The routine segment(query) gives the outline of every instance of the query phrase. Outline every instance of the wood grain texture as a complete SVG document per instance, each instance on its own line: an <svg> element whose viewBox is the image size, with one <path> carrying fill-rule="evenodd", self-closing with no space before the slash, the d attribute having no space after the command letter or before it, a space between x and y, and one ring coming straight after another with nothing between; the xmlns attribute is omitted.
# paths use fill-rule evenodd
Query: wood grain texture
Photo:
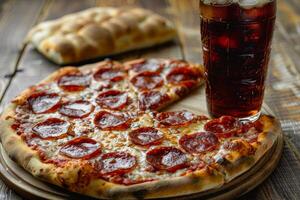
<svg viewBox="0 0 300 200"><path fill-rule="evenodd" d="M15 74L16 72L22 70L18 66L19 59L20 59L23 53L25 46L23 42L29 28L37 21L40 14L43 8L45 1L41 0L33 0L29 7L27 2L24 0L15 1L17 0L9 1L0 1L0 56L0 99L1 99L11 79ZM24 10L26 10L26 15L24 15Z"/></svg>
<svg viewBox="0 0 300 200"><path fill-rule="evenodd" d="M10 0L0 1L0 96L2 100L0 106L4 106L8 101L28 86L34 84L59 67L46 60L30 46L22 46L22 42L28 30L35 24L42 20L53 19L68 13L84 9L93 6L142 6L155 11L169 18L174 21L179 32L179 37L176 42L144 50L135 51L112 57L113 59L122 60L140 57L171 57L182 58L192 62L202 62L198 7L198 0L89 0L85 1L79 0L29 0ZM269 179L258 188L240 199L300 199L300 179L299 175L300 169L300 74L300 5L299 0L277 0L278 6L276 28L273 43L272 56L270 62L265 101L270 106L281 121L286 140L283 157L278 167ZM14 192L0 182L0 199L19 199ZM205 101L203 89L190 94L199 102ZM188 100L184 100L177 103L183 108L190 109L194 108ZM207 107L203 107L200 112L205 112ZM26 15L23 14L26 9Z"/></svg>
<svg viewBox="0 0 300 200"><path fill-rule="evenodd" d="M273 43L272 60L271 58L270 65L268 86L268 92L266 96L266 101L274 110L281 122L286 138L286 145L293 155L295 159L294 164L299 166L300 162L300 102L300 63L299 65L300 53L300 5L298 0L289 0L287 1L278 1L278 8L276 26ZM299 191L299 184L296 184Z"/></svg>
<svg viewBox="0 0 300 200"><path fill-rule="evenodd" d="M18 69L22 69L22 71L14 76L9 87L10 88L7 92L3 99L2 104L5 104L11 100L11 98L15 96L27 87L28 87L38 82L55 70L59 69L59 66L47 60L30 45L27 45L21 58L18 65ZM60 17L66 14L79 11L80 10L95 6L96 5L94 0L85 0L87 1L76 0L72 1L72 5L68 0L59 0L55 1L49 1L47 6L47 10L44 11L42 16L40 17L40 21L48 20ZM27 33L31 27L28 27L26 31Z"/></svg>
<svg viewBox="0 0 300 200"><path fill-rule="evenodd" d="M175 41L169 42L169 43L154 47L145 50L140 52L139 56L142 57L167 58L177 58L183 59L180 46L180 42L178 39ZM165 17L174 22L173 16L171 12L170 14L167 9L168 5L166 1L156 0L150 0L152 1L146 0L140 0L140 2L141 6L147 9L152 10L157 13Z"/></svg>
<svg viewBox="0 0 300 200"><path fill-rule="evenodd" d="M195 62L202 63L202 52L201 47L200 28L199 5L199 1L197 0L179 1L181 0L168 0L168 11L174 16L173 18L175 21L179 34L179 38L182 49L183 58L191 62Z"/></svg>

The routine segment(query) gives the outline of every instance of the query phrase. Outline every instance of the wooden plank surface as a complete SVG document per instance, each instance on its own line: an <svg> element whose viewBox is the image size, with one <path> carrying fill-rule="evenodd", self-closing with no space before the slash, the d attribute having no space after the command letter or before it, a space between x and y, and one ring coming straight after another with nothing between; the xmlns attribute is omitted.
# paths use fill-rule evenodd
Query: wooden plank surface
<svg viewBox="0 0 300 200"><path fill-rule="evenodd" d="M24 0L19 1L15 0L9 1L5 0L0 2L0 56L1 54L0 61L0 100L3 95L13 75L18 71L23 70L17 66L20 59L22 57L25 46L23 41L27 33L29 28L37 22L45 4L45 0L33 0L30 5ZM26 15L23 14L26 9Z"/></svg>
<svg viewBox="0 0 300 200"><path fill-rule="evenodd" d="M9 89L3 99L2 104L6 104L11 98L15 96L27 87L28 87L40 81L49 74L60 67L51 62L46 59L34 49L31 45L27 45L18 64L18 69L22 69L22 71L14 76L9 87L14 89ZM72 5L68 0L60 0L58 1L51 1L47 2L47 10L44 11L40 17L41 21L54 19L62 16L66 14L74 12L91 7L95 6L95 0L88 0L84 1L78 0L72 1ZM27 31L31 28L29 27Z"/></svg>
<svg viewBox="0 0 300 200"><path fill-rule="evenodd" d="M106 0L89 0L85 1L79 0L33 0L29 2L25 0L0 1L0 94L1 102L0 106L4 106L11 98L30 85L34 84L59 67L45 59L30 46L21 45L23 40L30 27L42 20L53 19L72 12L95 6L120 6L129 5L142 6L153 10L169 18L174 21L179 31L179 37L176 42L141 51L136 51L113 57L120 60L138 57L170 57L183 58L193 62L202 62L200 40L198 5L198 0ZM273 43L273 50L269 68L269 78L267 84L266 101L281 121L286 140L283 157L278 167L268 180L258 188L240 199L300 199L300 102L300 62L300 5L299 0L279 0L275 35ZM15 193L0 182L0 199L21 199ZM178 105L186 106L190 103L183 100ZM194 97L198 98L197 91Z"/></svg>

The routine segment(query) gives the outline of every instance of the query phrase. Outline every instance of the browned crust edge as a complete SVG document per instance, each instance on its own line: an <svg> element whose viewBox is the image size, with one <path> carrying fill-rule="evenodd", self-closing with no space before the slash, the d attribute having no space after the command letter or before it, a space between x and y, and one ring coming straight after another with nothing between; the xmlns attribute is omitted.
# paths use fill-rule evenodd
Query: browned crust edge
<svg viewBox="0 0 300 200"><path fill-rule="evenodd" d="M234 160L234 162L227 161L221 164L222 171L223 169L225 173L225 182L227 183L247 171L259 161L271 148L276 141L281 130L279 122L272 116L266 115L262 115L260 119L259 119L263 124L264 125L263 130L258 136L257 142L251 143L251 145L255 150L255 154L253 155L248 156L238 155Z"/></svg>
<svg viewBox="0 0 300 200"><path fill-rule="evenodd" d="M69 14L57 19L43 22L32 28L29 32L26 38L26 42L31 42L34 47L43 55L50 60L58 64L64 65L83 61L105 56L123 53L127 51L136 50L150 47L164 43L173 39L177 37L177 32L173 25L171 21L164 17L161 17L165 20L166 26L162 29L163 33L155 35L151 34L151 30L144 30L148 36L143 36L143 33L140 33L140 37L144 38L137 41L131 41L127 39L130 45L126 45L125 47L119 48L110 49L105 46L91 46L86 50L90 53L86 55L74 55L74 52L68 54L68 49L72 47L66 44L60 46L50 41L43 43L46 38L45 37L42 41L36 42L33 38L37 32L38 34L40 30L45 29L51 25L57 25L64 22L64 20L69 18L78 16L84 13L87 14L92 12L97 9L100 10L118 10L117 8L109 7L96 7L88 9L75 13ZM113 37L112 33L109 33L110 42L104 41L114 47L118 43L122 43L123 38L117 38ZM158 15L151 11L141 8L135 7L142 12L147 13L152 13L152 15ZM135 32L134 35L138 35ZM48 36L47 38L52 37Z"/></svg>

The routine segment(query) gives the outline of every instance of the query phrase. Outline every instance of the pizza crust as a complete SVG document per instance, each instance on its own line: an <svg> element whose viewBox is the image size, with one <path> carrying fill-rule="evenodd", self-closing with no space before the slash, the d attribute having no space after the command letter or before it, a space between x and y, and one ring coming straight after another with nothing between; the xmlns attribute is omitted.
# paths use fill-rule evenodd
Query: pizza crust
<svg viewBox="0 0 300 200"><path fill-rule="evenodd" d="M223 172L225 176L225 182L227 183L247 171L259 161L273 145L277 140L280 128L280 124L276 121L274 117L265 115L262 115L260 119L259 119L264 126L263 131L258 136L257 142L248 144L249 146L244 149L247 150L255 149L255 155L247 155L249 153L245 153L246 155L243 155L242 153L231 151L227 152L225 158L223 158L219 165L216 166L216 168Z"/></svg>
<svg viewBox="0 0 300 200"><path fill-rule="evenodd" d="M45 56L49 59L58 64L64 64L73 63L102 56L112 55L131 50L148 47L165 42L172 39L176 36L176 32L172 23L168 20L148 10L140 8L123 8L101 7L95 7L76 13L67 15L61 18L55 20L43 22L34 27L29 33L27 39Z"/></svg>
<svg viewBox="0 0 300 200"><path fill-rule="evenodd" d="M12 103L7 106L7 107L2 114L0 119L1 121L0 125L1 133L1 143L11 159L21 165L24 169L28 171L33 175L43 179L48 180L54 183L54 174L50 173L51 169L55 167L54 165L45 164L41 162L37 152L28 147L24 140L18 135L15 132L11 127L14 122L13 117L15 113L14 111L17 105L18 104Z"/></svg>
<svg viewBox="0 0 300 200"><path fill-rule="evenodd" d="M24 103L34 88L29 88L22 93L11 103L7 107L2 114L0 119L1 141L10 158L22 166L25 170L29 172L34 176L47 182L54 184L72 191L98 198L131 199L138 199L143 198L147 199L173 197L198 193L207 190L219 188L241 174L245 172L253 166L272 146L276 140L279 128L279 125L273 117L263 115L261 119L264 125L264 131L259 135L258 139L259 143L252 145L257 147L255 155L247 156L243 156L237 155L235 161L227 163L227 165L221 165L223 169L223 173L221 173L213 167L209 166L191 173L186 176L165 179L161 180L142 183L128 186L111 183L99 178L92 178L89 174L92 169L88 162L81 160L74 160L66 165L57 167L56 165L49 163L43 163L40 158L37 152L28 147L26 143L11 127L14 122L13 118L15 113L16 106ZM41 84L48 83L55 80L62 75L71 72L78 72L80 69L73 67L64 67L53 73L39 83ZM93 69L108 61L104 61L99 63L83 66L80 71Z"/></svg>

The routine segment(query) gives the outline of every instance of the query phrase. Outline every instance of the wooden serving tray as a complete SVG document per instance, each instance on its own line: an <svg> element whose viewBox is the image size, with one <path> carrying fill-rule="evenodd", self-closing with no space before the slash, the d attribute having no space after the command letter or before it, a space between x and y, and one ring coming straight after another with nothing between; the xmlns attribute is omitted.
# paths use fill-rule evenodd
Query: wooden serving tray
<svg viewBox="0 0 300 200"><path fill-rule="evenodd" d="M216 200L229 199L236 198L250 191L264 181L273 171L276 167L280 159L283 148L283 137L281 128L275 131L278 136L276 141L271 149L249 170L232 181L219 188L195 194L173 198L170 199L192 199L196 198ZM26 199L34 200L35 199L49 199L54 200L77 199L94 199L89 197L69 192L56 186L40 181L27 172L10 159L4 150L2 144L0 144L0 176L6 184ZM183 110L181 109L189 110L195 113L206 113L206 108L203 88L201 88L190 95L169 107L165 110ZM269 115L274 115L270 109L266 106L264 106L263 112Z"/></svg>

